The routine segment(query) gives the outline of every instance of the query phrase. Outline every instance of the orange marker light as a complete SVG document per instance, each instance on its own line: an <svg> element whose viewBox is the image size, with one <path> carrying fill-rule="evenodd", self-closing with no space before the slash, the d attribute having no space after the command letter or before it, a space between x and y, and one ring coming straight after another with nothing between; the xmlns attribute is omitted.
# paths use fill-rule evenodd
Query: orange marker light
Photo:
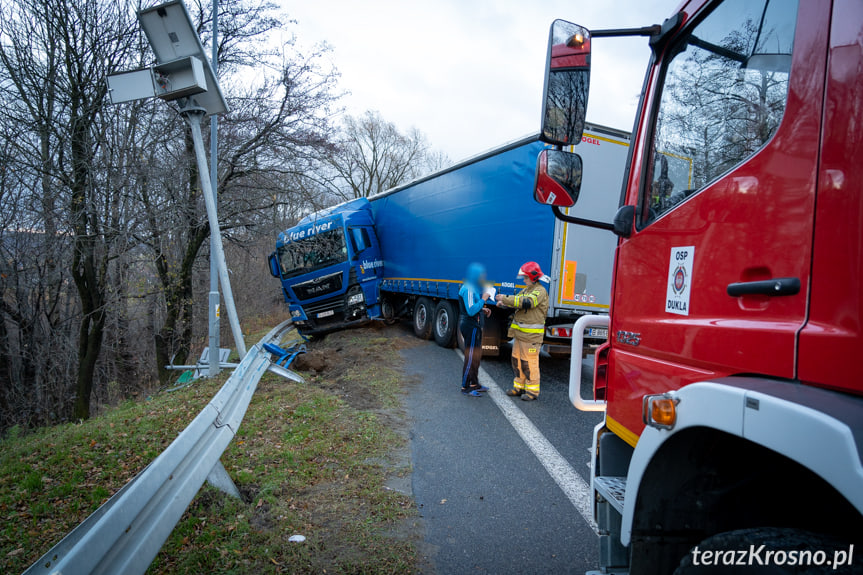
<svg viewBox="0 0 863 575"><path fill-rule="evenodd" d="M669 394L661 394L659 395L645 395L643 402L643 422L647 425L660 429L672 429L676 422L676 407L680 400Z"/></svg>

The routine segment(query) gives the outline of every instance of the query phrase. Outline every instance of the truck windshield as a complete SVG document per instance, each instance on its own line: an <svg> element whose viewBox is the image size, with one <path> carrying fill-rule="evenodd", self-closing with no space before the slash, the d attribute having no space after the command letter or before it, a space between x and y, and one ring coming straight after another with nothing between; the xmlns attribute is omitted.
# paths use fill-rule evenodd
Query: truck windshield
<svg viewBox="0 0 863 575"><path fill-rule="evenodd" d="M314 271L339 263L346 261L348 256L343 229L337 228L283 246L278 249L282 276L288 278Z"/></svg>
<svg viewBox="0 0 863 575"><path fill-rule="evenodd" d="M647 224L751 157L767 142L778 129L788 101L791 60L798 8L796 0L726 0L692 28L669 51L671 58L667 63L659 107L655 119L651 174L643 202L642 223Z"/></svg>

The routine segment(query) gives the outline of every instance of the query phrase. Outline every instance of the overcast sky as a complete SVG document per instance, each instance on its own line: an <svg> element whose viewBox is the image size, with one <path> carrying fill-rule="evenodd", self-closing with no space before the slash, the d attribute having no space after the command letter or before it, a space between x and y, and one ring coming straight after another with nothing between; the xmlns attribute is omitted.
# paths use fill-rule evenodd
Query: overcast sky
<svg viewBox="0 0 863 575"><path fill-rule="evenodd" d="M298 25L294 29L302 46L325 41L332 47L331 60L342 74L340 87L350 93L342 103L352 115L373 108L405 130L413 125L425 133L432 144L456 161L539 130L543 74L549 25L556 18L566 19L593 29L642 26L662 22L679 5L679 0L526 0L363 0L279 0ZM649 53L647 39L597 39L593 46L588 121L630 131Z"/></svg>

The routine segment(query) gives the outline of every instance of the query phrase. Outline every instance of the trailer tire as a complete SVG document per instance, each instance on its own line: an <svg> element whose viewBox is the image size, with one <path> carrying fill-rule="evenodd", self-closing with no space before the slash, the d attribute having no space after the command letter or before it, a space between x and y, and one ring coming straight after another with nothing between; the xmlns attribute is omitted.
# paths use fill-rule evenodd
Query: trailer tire
<svg viewBox="0 0 863 575"><path fill-rule="evenodd" d="M432 301L425 297L421 297L415 302L413 313L413 329L416 336L421 339L427 340L431 338L433 325L434 311L434 306Z"/></svg>
<svg viewBox="0 0 863 575"><path fill-rule="evenodd" d="M440 346L446 348L452 348L455 342L458 320L458 312L453 303L448 300L441 300L435 308L433 329L435 342Z"/></svg>
<svg viewBox="0 0 863 575"><path fill-rule="evenodd" d="M779 551L786 553L791 550L801 550L824 551L827 559L835 558L834 551L848 551L848 544L826 535L788 528L759 527L720 533L707 538L697 545L699 553L711 551L714 558L716 553L726 554L730 551L749 550L751 545L757 548L763 546L764 550ZM806 575L849 574L859 572L856 565L832 566L828 564L816 565L799 565L779 564L775 561L765 561L763 565L734 565L732 573L759 575L779 575L802 574ZM673 575L723 575L730 572L728 563L716 565L706 565L703 560L697 563L691 552L684 556ZM765 558L765 551L759 555Z"/></svg>

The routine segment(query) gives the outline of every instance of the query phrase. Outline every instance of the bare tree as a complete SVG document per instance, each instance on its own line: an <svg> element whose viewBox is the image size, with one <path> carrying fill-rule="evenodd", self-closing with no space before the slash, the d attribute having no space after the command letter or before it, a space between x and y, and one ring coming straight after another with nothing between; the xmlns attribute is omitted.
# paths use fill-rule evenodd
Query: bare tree
<svg viewBox="0 0 863 575"><path fill-rule="evenodd" d="M369 111L359 117L345 117L338 149L329 159L327 172L323 181L330 193L341 200L371 196L408 182L435 169L439 169L450 163L444 154L432 152L425 136L416 128L403 135L393 123L386 121L377 111Z"/></svg>
<svg viewBox="0 0 863 575"><path fill-rule="evenodd" d="M2 4L4 16L0 25L0 52L5 120L28 132L23 138L20 152L29 158L28 168L39 176L44 229L48 238L62 232L71 236L72 250L69 270L77 292L80 313L77 347L77 369L73 417L89 417L91 391L104 335L108 267L118 230L119 214L112 206L113 196L103 193L102 182L92 169L101 151L101 128L106 92L105 77L126 63L136 38L131 16L135 7L126 1L19 0ZM62 221L54 217L58 210L63 213Z"/></svg>

